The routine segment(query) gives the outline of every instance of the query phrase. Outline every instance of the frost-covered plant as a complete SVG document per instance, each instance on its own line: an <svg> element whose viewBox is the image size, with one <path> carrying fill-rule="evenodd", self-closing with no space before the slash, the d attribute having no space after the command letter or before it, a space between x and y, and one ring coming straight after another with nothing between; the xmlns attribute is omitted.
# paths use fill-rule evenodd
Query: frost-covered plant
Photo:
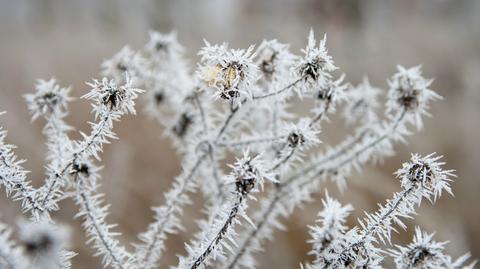
<svg viewBox="0 0 480 269"><path fill-rule="evenodd" d="M186 253L174 268L257 268L255 253L263 249L267 239L274 239L274 230L283 228L282 219L289 218L294 209L312 200L312 194L320 191L323 180L333 180L344 192L351 173L394 154L394 145L407 139L413 128L420 129L431 102L442 98L431 89L432 80L423 77L419 66L411 68L398 67L398 71L389 79L384 112L380 111L382 90L372 86L366 77L356 87L347 82L344 74L336 74L337 67L327 49L326 35L318 44L311 30L305 50L299 55L292 54L288 45L275 40L264 40L257 48L233 49L226 43L217 45L206 42L199 54L200 61L195 69L189 64L175 32L166 34L151 32L150 39L142 49L135 50L127 46L101 65L101 79L86 83L90 89L82 98L91 102L94 116L89 134L81 132L81 140L70 139L69 133L76 130L65 122L68 111L69 89L61 87L55 79L38 82L35 92L24 96L33 119L43 118L46 122L43 132L47 139L46 176L42 186L35 189L27 178L27 172L14 152L14 146L7 143L6 131L0 130L0 182L9 197L20 201L29 220L21 222L17 238L6 225L0 226L0 267L5 268L68 268L74 253L68 250L68 236L51 214L62 206L61 200L72 198L78 206L77 217L82 220L84 231L95 256L101 256L103 267L124 268L157 268L167 245L169 235L183 230L184 206L191 204L190 195L197 191L203 194L205 219L198 220L199 230L186 246ZM347 218L353 209L351 205L344 206L327 194L316 226L310 226L313 261L305 264L306 268L382 268L389 254L398 268L461 268L468 256L463 256L455 261L443 253L443 244L433 242L430 235L417 231L413 244L389 251L390 236L397 226L405 229L404 219L412 218L423 198L434 202L444 190L451 193L450 182L452 171L444 169L435 154L424 156L414 154L396 174L402 188L376 212L369 214L354 228L348 229ZM107 222L108 206L98 188L101 182L100 164L103 145L116 138L112 124L127 114L136 114L136 102L140 94L144 100L146 113L165 127L165 134L170 137L182 161L182 170L165 193L165 204L154 207L152 221L138 236L138 241L126 247L114 225ZM338 109L352 132L336 145L321 144L321 127ZM299 104L309 109L307 113L293 113ZM227 159L237 155L237 162L229 166Z"/></svg>
<svg viewBox="0 0 480 269"><path fill-rule="evenodd" d="M331 218L336 219L333 229L327 226L322 229L338 230L342 233L336 235L328 244L321 244L326 249L319 252L314 251L317 256L317 260L310 268L347 268L351 266L363 268L379 268L383 259L380 248L374 245L380 241L390 243L391 233L395 231L394 224L405 230L406 226L401 218L411 218L424 198L433 202L441 195L442 191L451 192L450 183L453 170L442 170L443 163L437 161L441 158L433 154L423 157L413 153L410 162L404 163L402 168L395 173L399 179L403 190L394 194L393 198L387 201L385 205L381 205L377 212L368 215L360 222L360 226L345 232L345 228L341 224L345 218L345 214L336 215L332 213L324 219ZM327 207L324 212L330 212L331 208ZM336 205L341 210L341 206Z"/></svg>
<svg viewBox="0 0 480 269"><path fill-rule="evenodd" d="M466 268L464 269L474 268L475 262L465 265L466 260L468 260L470 256L468 253L454 260L449 256L443 253L445 246L448 242L437 242L433 241L433 235L422 231L419 227L416 227L414 236L412 242L406 246L397 246L397 249L390 250L391 255L394 259L396 268Z"/></svg>

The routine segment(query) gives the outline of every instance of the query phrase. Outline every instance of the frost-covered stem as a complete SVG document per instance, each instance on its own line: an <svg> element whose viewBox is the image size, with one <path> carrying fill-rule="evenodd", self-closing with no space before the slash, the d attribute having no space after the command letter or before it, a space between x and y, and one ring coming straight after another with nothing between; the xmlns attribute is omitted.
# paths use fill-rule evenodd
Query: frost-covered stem
<svg viewBox="0 0 480 269"><path fill-rule="evenodd" d="M221 128L216 137L215 141L218 141L214 144L217 144L220 138L222 136L230 122L241 107L243 105L248 102L249 99L243 99L237 106L233 107L233 101L231 104L231 112L227 118L227 119ZM294 87L297 84L304 79L304 75L298 79L281 89L275 92L266 94L258 96L254 96L250 99L254 100L258 100L267 98L275 96Z"/></svg>
<svg viewBox="0 0 480 269"><path fill-rule="evenodd" d="M21 181L16 182L12 181L16 176L14 175L8 179L2 175L0 175L0 180L6 187L6 188L11 190L18 193L14 195L16 199L20 195L21 196L22 202L22 207L27 211L32 211L32 215L36 218L45 212L43 208L36 201L33 195L31 195L34 190L32 186L25 182L19 182ZM27 204L30 206L26 207L26 205Z"/></svg>
<svg viewBox="0 0 480 269"><path fill-rule="evenodd" d="M316 161L311 163L310 165L306 165L305 167L288 178L285 182L289 182L303 176L307 173L314 169L340 157L347 153L349 149L350 150L357 144L361 142L367 134L371 133L371 129L365 129L360 132L352 138L348 138L341 142L334 148L333 153L325 155L320 158Z"/></svg>
<svg viewBox="0 0 480 269"><path fill-rule="evenodd" d="M379 219L374 222L368 224L367 228L362 232L362 236L359 241L363 242L369 237L374 237L377 235L379 227L381 227L385 222L389 222L400 212L399 208L405 203L408 203L407 199L418 186L419 185L414 185L408 189L401 192L398 196L393 202L391 206L388 211L382 214Z"/></svg>
<svg viewBox="0 0 480 269"><path fill-rule="evenodd" d="M292 157L295 154L297 147L295 147L291 149L288 154L279 160L274 166L269 169L269 172L271 172L275 171L283 165L287 163Z"/></svg>
<svg viewBox="0 0 480 269"><path fill-rule="evenodd" d="M147 232L145 232L142 239L146 242L137 248L136 255L138 258L139 264L145 268L154 268L160 257L159 253L163 247L168 233L173 232L175 228L179 226L176 219L175 213L181 210L183 205L188 202L183 196L186 192L197 170L204 160L205 155L196 160L194 164L188 172L183 180L177 180L177 184L165 195L166 199L166 205L162 208L158 208L155 222L149 225Z"/></svg>
<svg viewBox="0 0 480 269"><path fill-rule="evenodd" d="M113 126L112 123L112 114L108 113L93 127L92 134L83 141L80 145L79 149L72 154L72 158L68 162L64 164L59 173L54 173L53 177L48 180L45 184L47 186L43 186L39 189L46 189L45 195L40 203L43 208L50 202L57 203L56 198L52 197L54 193L58 191L61 186L61 181L65 180L73 164L77 163L80 156L84 158L92 155L96 156L96 150L89 154L89 156L85 156L87 151L88 151L92 148L101 148L104 143L106 142L105 137L111 130ZM50 207L46 209L50 212Z"/></svg>
<svg viewBox="0 0 480 269"><path fill-rule="evenodd" d="M80 172L76 172L74 178L76 193L75 199L80 208L78 216L83 216L84 220L83 226L87 234L90 238L89 241L94 241L94 247L98 250L97 254L103 256L103 262L105 266L112 265L116 268L129 268L127 262L131 255L121 246L118 240L113 237L117 234L110 231L110 229L115 225L108 225L105 221L108 206L101 206L99 199L102 195L100 194L95 194L95 189L87 189L85 181L90 179L86 177L79 176Z"/></svg>
<svg viewBox="0 0 480 269"><path fill-rule="evenodd" d="M209 150L208 152L210 163L212 167L212 175L215 181L215 185L217 189L216 193L220 195L224 195L222 193L222 187L223 185L220 178L219 177L219 173L217 167L217 162L214 155L213 150Z"/></svg>
<svg viewBox="0 0 480 269"><path fill-rule="evenodd" d="M278 115L279 105L279 101L277 97L274 101L274 108L272 114L272 133L275 137L278 136L278 123L279 119Z"/></svg>
<svg viewBox="0 0 480 269"><path fill-rule="evenodd" d="M263 186L264 180L275 181L273 174L268 171L264 166L264 162L260 159L260 155L253 157L249 156L248 152L244 152L244 157L240 159L232 166L232 172L223 179L235 187L231 192L230 199L211 208L215 208L209 215L209 221L202 223L203 229L200 235L195 236L200 240L192 242L192 246L187 245L188 254L187 258L180 257L179 269L188 268L192 269L197 268L204 264L210 259L210 255L216 257L223 254L222 247L232 251L230 243L234 244L235 231L233 231L233 226L239 223L238 217L241 216L251 223L250 219L246 216L245 212L247 208L247 199L251 193L258 191L258 186Z"/></svg>
<svg viewBox="0 0 480 269"><path fill-rule="evenodd" d="M48 150L47 154L47 158L50 162L51 167L54 169L59 169L65 157L65 149L66 145L70 142L66 133L69 129L63 119L63 115L52 114L52 115L44 117L47 121L43 131L48 140L47 145Z"/></svg>
<svg viewBox="0 0 480 269"><path fill-rule="evenodd" d="M222 188L221 190L222 185L220 181L218 169L217 164L217 159L216 161L214 154L213 149L210 144L209 146L208 144L208 153L212 170L212 175L215 181L215 184L217 188L217 193L220 194L222 193ZM193 98L199 111L200 117L202 123L203 131L204 135L207 136L209 132L209 127L208 129L205 111L202 104L201 103L197 93L195 93Z"/></svg>
<svg viewBox="0 0 480 269"><path fill-rule="evenodd" d="M186 191L193 188L193 178L196 172L204 160L208 153L204 153L195 160L193 165L186 174L184 179L182 175L178 176L173 188L166 194L166 206L158 208L157 212L156 221L149 225L149 227L146 232L142 234L142 240L147 243L137 247L136 256L139 256L140 264L146 268L153 268L159 259L160 257L159 253L164 245L164 241L167 236L167 231L172 233L179 224L177 223L175 212L180 211L184 204L188 202L188 198L186 195ZM231 122L234 116L238 111L240 107L237 105L225 119L218 132L210 150L213 150Z"/></svg>
<svg viewBox="0 0 480 269"><path fill-rule="evenodd" d="M374 147L383 141L392 137L397 129L397 128L402 122L406 115L407 111L403 110L398 117L393 123L393 124L390 129L383 134L360 149L358 150L348 158L342 161L338 166L343 166L349 163L360 155L364 153L366 151ZM335 168L331 168L331 170L335 170Z"/></svg>
<svg viewBox="0 0 480 269"><path fill-rule="evenodd" d="M294 175L290 177L285 181L280 184L282 188L287 187L295 182L300 179L305 178L305 174L313 170L318 171L304 183L306 183L318 177L318 175L324 173L326 164L331 163L340 158L341 162L328 168L328 172L333 172L337 171L341 168L348 165L362 154L366 152L379 144L384 141L391 138L395 133L398 127L405 119L406 111L401 111L399 115L391 124L389 128L380 135L371 141L367 141L358 149L354 151L349 154L348 149L345 151L341 151L331 156L327 156L318 160L313 161L312 164L309 164ZM365 133L362 132L359 136L360 139L354 139L361 143L361 137L365 137ZM342 157L346 158L341 161Z"/></svg>
<svg viewBox="0 0 480 269"><path fill-rule="evenodd" d="M325 105L321 112L317 113L317 115L312 119L310 121L307 127L309 129L305 131L310 131L315 129L315 124L322 121L324 118L326 113L327 113L330 106L330 99ZM292 149L290 150L288 154L278 161L269 171L270 172L277 170L280 167L285 164L293 157L297 150L299 145L297 144L298 145L293 145ZM284 144L285 148L286 144Z"/></svg>
<svg viewBox="0 0 480 269"><path fill-rule="evenodd" d="M311 120L308 126L311 128L318 122L321 122L324 118L326 114L327 114L331 104L331 99L328 99L326 102L325 106L324 104L324 109L313 118Z"/></svg>
<svg viewBox="0 0 480 269"><path fill-rule="evenodd" d="M301 77L292 82L283 88L274 92L269 93L261 95L253 96L252 99L255 100L260 100L269 97L275 96L280 94L292 88L304 79L305 79L306 76L305 75Z"/></svg>
<svg viewBox="0 0 480 269"><path fill-rule="evenodd" d="M194 94L193 98L196 105L199 111L200 116L202 124L203 129L205 134L207 134L208 130L208 126L207 125L205 111L201 103L197 93L194 93Z"/></svg>
<svg viewBox="0 0 480 269"><path fill-rule="evenodd" d="M138 94L144 91L132 87L133 81L126 75L125 84L121 86L117 86L114 81L103 78L102 81L95 80L91 83L87 83L92 89L81 98L92 100L92 110L95 114L95 119L101 119L97 122L91 123L91 134L88 136L82 133L83 140L72 145L73 149L69 160L62 164L61 169L54 173L53 177L49 177L46 183L40 189L41 193L45 193L40 203L48 212L57 208L57 201L64 197L60 190L65 183L73 165L77 163L80 159L87 159L91 157L99 159L98 153L102 151L102 146L110 140L116 137L112 130L114 121L118 121L125 114L136 114L134 100L138 98Z"/></svg>
<svg viewBox="0 0 480 269"><path fill-rule="evenodd" d="M30 211L35 219L38 219L43 212L44 214L44 209L37 201L35 194L35 190L26 179L27 172L25 170L21 165L22 161L16 160L16 157L12 151L13 145L3 144L7 133L0 129L0 183L4 185L7 195L14 192L13 196L14 200L21 200L23 211Z"/></svg>
<svg viewBox="0 0 480 269"><path fill-rule="evenodd" d="M212 252L223 239L225 235L228 231L234 220L237 216L241 205L244 201L246 193L238 196L236 201L230 210L228 217L223 225L218 231L213 239L209 244L204 250L201 255L197 257L189 269L195 269L202 265L205 260Z"/></svg>
<svg viewBox="0 0 480 269"><path fill-rule="evenodd" d="M219 143L220 139L235 116L239 110L241 106L239 105L234 108L233 108L220 128L216 136L213 144L215 146ZM246 102L246 99L243 100L242 103Z"/></svg>
<svg viewBox="0 0 480 269"><path fill-rule="evenodd" d="M233 148L240 147L244 147L249 146L253 144L257 144L270 143L277 142L286 139L286 136L272 136L274 137L259 138L245 139L243 140L226 143L219 143L215 146L220 147Z"/></svg>
<svg viewBox="0 0 480 269"><path fill-rule="evenodd" d="M281 198L278 191L276 189L273 198L266 208L262 212L259 218L257 218L258 222L255 223L255 225L244 239L242 243L238 249L235 253L234 257L224 266L222 268L234 269L243 256L245 255L251 243L254 239L261 241L267 237L264 230L269 221L272 217L272 215L277 215L279 214L275 209L276 202Z"/></svg>

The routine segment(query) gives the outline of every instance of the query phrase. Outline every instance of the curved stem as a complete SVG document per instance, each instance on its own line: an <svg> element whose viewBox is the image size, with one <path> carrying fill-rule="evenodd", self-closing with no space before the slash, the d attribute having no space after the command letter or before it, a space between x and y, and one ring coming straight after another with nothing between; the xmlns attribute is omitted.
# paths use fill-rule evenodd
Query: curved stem
<svg viewBox="0 0 480 269"><path fill-rule="evenodd" d="M205 249L195 260L189 269L195 269L202 265L206 259L216 247L223 239L225 235L231 227L234 220L237 216L240 209L240 207L243 202L245 197L241 194L230 210L229 214L227 218L224 223L215 236Z"/></svg>
<svg viewBox="0 0 480 269"><path fill-rule="evenodd" d="M265 95L253 96L252 99L254 100L258 100L273 96L280 94L288 90L293 87L305 78L305 76L303 76L281 89L277 91L271 93L263 94Z"/></svg>

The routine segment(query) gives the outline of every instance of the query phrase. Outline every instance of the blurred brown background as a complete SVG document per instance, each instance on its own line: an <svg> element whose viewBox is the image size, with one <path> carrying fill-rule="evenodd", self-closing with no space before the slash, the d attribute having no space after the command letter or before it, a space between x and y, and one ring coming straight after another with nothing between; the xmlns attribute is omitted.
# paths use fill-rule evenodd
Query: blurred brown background
<svg viewBox="0 0 480 269"><path fill-rule="evenodd" d="M277 38L292 45L292 52L304 47L310 26L319 36L328 33L327 45L337 64L352 83L358 83L366 73L375 86L386 88L386 78L395 72L396 63L408 66L423 64L425 76L436 78L433 87L446 99L433 105L434 118L426 120L425 130L413 136L407 146L397 146L397 157L387 159L384 164L352 176L347 193L340 194L334 186L329 186L330 192L343 202L355 205L357 217L365 210L369 211L399 188L391 175L412 152L426 153L437 152L444 155L449 167L457 169L458 179L454 185L455 198L444 196L434 207L425 202L416 221L429 232L437 231L437 240L450 240L449 250L454 257L470 249L474 257L480 258L479 168L480 159L480 1L472 0L387 1L379 0L359 1L269 0L265 1L207 0L188 1L118 0L101 1L95 0L0 0L0 109L9 112L0 117L0 124L9 130L8 142L18 145L17 154L28 160L26 164L37 187L43 178L44 139L41 135L42 121L31 123L21 95L32 90L36 79L55 76L64 85L72 85L75 98L81 96L87 89L84 82L98 76L99 64L129 43L135 50L147 42L147 30L169 31L175 28L193 63L204 38L212 42L228 41L234 47L244 47L250 44L259 44L263 38ZM112 204L110 221L117 223L126 240L134 240L136 233L143 230L151 219L149 207L163 203L163 193L179 170L179 161L167 140L161 136L163 129L140 113L136 118L129 117L114 127L121 140L106 147L104 154L103 187L108 202ZM300 261L306 261L309 245L304 242L309 236L305 225L312 224L320 205L318 201L294 212L293 218L287 221L288 231L277 232L275 241L267 244L267 253L259 255L262 268L297 268ZM85 247L83 233L73 228L74 250L80 253L74 260L74 268L99 268L100 259L90 257L90 249ZM77 101L72 104L68 123L84 131L88 130L87 120L92 120L87 102ZM187 232L171 238L161 269L176 263L176 252L183 252L183 242L190 238ZM1 221L13 224L18 213L18 204L7 200L3 191L0 197ZM69 200L54 218L78 228L80 220L71 221L76 208ZM324 126L326 131L322 140L327 141L336 135L335 124ZM403 236L395 242L409 241L412 229ZM198 208L188 207L186 214L199 215ZM190 219L187 224L188 231L196 231L196 226Z"/></svg>

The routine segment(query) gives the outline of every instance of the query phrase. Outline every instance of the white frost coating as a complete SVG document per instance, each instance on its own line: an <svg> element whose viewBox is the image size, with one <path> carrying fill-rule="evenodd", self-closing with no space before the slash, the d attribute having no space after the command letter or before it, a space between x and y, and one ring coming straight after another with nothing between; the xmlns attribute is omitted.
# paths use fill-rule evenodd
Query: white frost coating
<svg viewBox="0 0 480 269"><path fill-rule="evenodd" d="M6 131L0 130L0 184L14 200L20 200L23 211L30 217L29 227L44 227L20 230L21 240L17 240L6 226L0 226L0 268L30 268L32 264L49 268L69 268L73 253L67 251L53 213L61 208L61 200L73 198L79 208L77 216L81 219L93 255L101 257L103 267L142 269L164 268L162 255L171 251L168 240L170 234L183 232L186 206L191 204L191 194L199 191L205 203L191 205L204 213L203 219L196 220L199 228L186 246L186 254L180 258L176 268L258 268L257 253L263 250L268 251L267 240L275 241L275 230L284 228L283 221L291 216L295 209L313 200L325 180L332 180L347 194L348 178L351 174L394 154L396 145L407 140L414 130L422 128L423 116L429 116L429 105L442 97L430 89L433 80L423 77L420 67L406 68L400 66L388 81L388 91L374 88L365 77L360 84L351 84L345 74L338 74L332 55L328 52L326 35L317 43L312 29L309 34L305 48L297 55L290 51L290 45L276 40L263 40L257 48L231 49L226 43L205 45L199 52L200 60L197 65L190 64L175 32L165 33L151 32L148 42L138 50L128 46L102 63L101 72L104 78L86 83L91 89L81 98L91 102L94 116L89 133L81 133L81 139L73 140L68 135L77 129L66 124L70 90L61 86L55 79L38 81L35 92L24 95L33 120L43 118L47 148L46 177L38 189L31 185L22 161L13 153L14 146L7 142ZM353 209L350 205L344 206L327 194L316 226L310 226L313 261L302 266L306 268L383 268L385 259L391 258L399 268L473 268L474 262L466 266L467 255L454 260L443 252L443 244L434 242L431 235L417 231L412 244L389 251L382 242L390 243L392 230L405 227L403 219L413 217L422 200L436 201L444 191L451 193L450 182L453 172L442 168L443 164L435 154L424 156L414 154L396 174L402 188L381 206L377 212L367 214L356 227L349 228L346 219ZM108 205L98 188L101 183L99 170L103 146L117 138L112 125L124 116L136 114L138 97L144 88L145 113L161 124L181 160L182 171L172 180L171 188L157 192L164 195L164 203L153 208L151 223L138 236L138 240L126 246L118 228L108 222ZM337 119L337 110L351 133L333 139L338 143L328 145L324 136L333 125L325 125ZM237 163L228 166L236 155ZM387 102L381 104L384 91Z"/></svg>

